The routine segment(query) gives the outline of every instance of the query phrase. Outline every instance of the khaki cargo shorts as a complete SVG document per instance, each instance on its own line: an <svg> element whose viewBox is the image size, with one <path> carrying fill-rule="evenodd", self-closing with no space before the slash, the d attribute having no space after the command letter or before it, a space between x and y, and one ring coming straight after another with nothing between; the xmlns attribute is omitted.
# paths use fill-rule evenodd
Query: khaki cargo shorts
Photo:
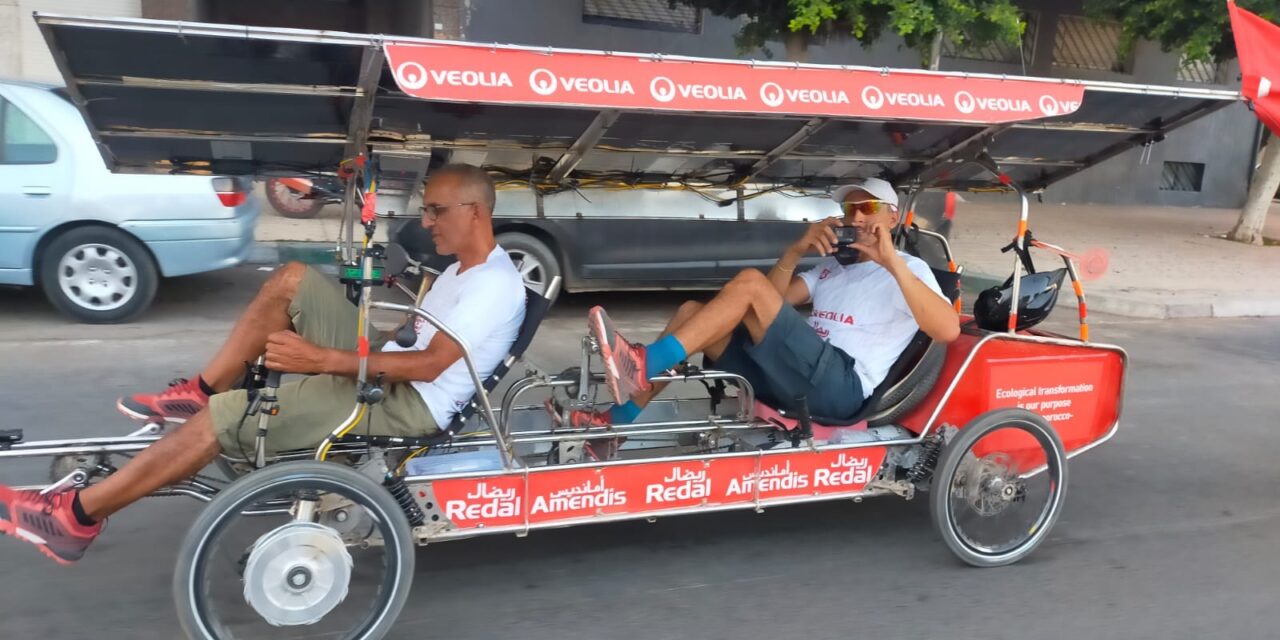
<svg viewBox="0 0 1280 640"><path fill-rule="evenodd" d="M268 456L285 450L314 448L349 415L355 406L357 386L354 379L327 375L315 375L282 384L277 393L279 414L269 419L266 449ZM329 278L308 267L289 309L295 331L312 343L322 346L355 351L357 335L357 309ZM438 428L419 393L408 383L386 384L384 400L370 407L363 420L351 432L398 436L424 436L435 432ZM247 391L234 390L211 396L209 407L217 440L228 456L252 458L255 445L258 415L242 420L248 401ZM380 336L370 337L371 348L376 351L386 341Z"/></svg>

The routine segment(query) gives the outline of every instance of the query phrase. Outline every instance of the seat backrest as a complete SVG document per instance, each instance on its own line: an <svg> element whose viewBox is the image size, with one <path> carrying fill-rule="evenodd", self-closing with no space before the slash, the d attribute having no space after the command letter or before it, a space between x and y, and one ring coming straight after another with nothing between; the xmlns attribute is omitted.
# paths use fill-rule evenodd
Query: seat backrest
<svg viewBox="0 0 1280 640"><path fill-rule="evenodd" d="M886 423L912 408L932 387L941 371L946 351L945 345L935 343L924 331L917 331L910 342L890 368L885 378L868 398L854 420L866 420L873 426Z"/></svg>
<svg viewBox="0 0 1280 640"><path fill-rule="evenodd" d="M551 300L526 287L526 305L525 315L516 339L509 351L509 358L520 358L531 344L533 337L549 309L551 304Z"/></svg>
<svg viewBox="0 0 1280 640"><path fill-rule="evenodd" d="M506 356L494 371L482 382L486 393L491 392L508 372L513 364L522 357L531 344L535 334L551 305L551 300L532 290L526 288L525 315L515 341ZM478 409L478 403L473 398L454 418L448 428L451 433L458 433Z"/></svg>
<svg viewBox="0 0 1280 640"><path fill-rule="evenodd" d="M942 293L953 303L959 298L961 290L961 274L947 270L930 268L937 282Z"/></svg>

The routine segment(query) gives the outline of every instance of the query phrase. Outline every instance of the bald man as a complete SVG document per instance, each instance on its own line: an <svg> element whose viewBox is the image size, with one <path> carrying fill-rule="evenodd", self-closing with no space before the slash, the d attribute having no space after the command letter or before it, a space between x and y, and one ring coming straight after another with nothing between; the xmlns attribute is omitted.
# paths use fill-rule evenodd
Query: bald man
<svg viewBox="0 0 1280 640"><path fill-rule="evenodd" d="M159 489L192 476L224 452L237 457L253 456L257 423L244 427L248 395L244 390L230 390L245 363L265 354L266 365L274 371L309 375L278 388L279 414L271 419L266 444L267 452L317 446L355 406L358 359L356 351L357 311L334 282L301 263L289 263L270 277L238 320L226 341L196 378L177 381L158 394L136 394L118 401L118 408L131 417L182 423L115 473L87 489L42 495L0 486L0 531L34 543L43 553L63 565L79 559L99 532L106 517ZM457 256L428 292L421 306L465 338L481 378L489 376L509 351L523 322L526 292L520 275L493 235L491 218L495 201L494 183L485 171L470 165L449 165L433 172L423 190L422 225L430 230L439 254ZM377 435L424 436L446 427L475 391L458 345L418 318L416 344L406 349L383 337L375 340L368 366L369 377L383 376L385 398L358 429Z"/></svg>

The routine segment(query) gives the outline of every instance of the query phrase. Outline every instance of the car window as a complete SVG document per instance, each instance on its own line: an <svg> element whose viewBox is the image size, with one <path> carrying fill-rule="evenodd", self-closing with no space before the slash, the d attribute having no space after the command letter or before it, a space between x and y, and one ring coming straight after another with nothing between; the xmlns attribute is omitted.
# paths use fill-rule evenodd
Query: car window
<svg viewBox="0 0 1280 640"><path fill-rule="evenodd" d="M57 157L57 148L51 137L13 103L0 98L0 164L46 164L54 162Z"/></svg>

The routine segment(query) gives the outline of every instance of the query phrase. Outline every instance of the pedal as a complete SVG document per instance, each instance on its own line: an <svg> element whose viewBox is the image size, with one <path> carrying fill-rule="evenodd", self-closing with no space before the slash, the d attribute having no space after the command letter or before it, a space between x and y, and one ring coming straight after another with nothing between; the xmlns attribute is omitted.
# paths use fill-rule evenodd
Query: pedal
<svg viewBox="0 0 1280 640"><path fill-rule="evenodd" d="M0 429L0 450L4 450L9 449L12 445L21 443L23 440L23 431L20 427L15 429Z"/></svg>
<svg viewBox="0 0 1280 640"><path fill-rule="evenodd" d="M88 481L88 475L86 471L82 469L74 469L64 477L40 491L41 496L52 493L57 493L78 487L82 487L86 485Z"/></svg>
<svg viewBox="0 0 1280 640"><path fill-rule="evenodd" d="M145 422L143 426L133 432L129 433L127 437L162 435L165 431L167 425L163 418L153 418Z"/></svg>

